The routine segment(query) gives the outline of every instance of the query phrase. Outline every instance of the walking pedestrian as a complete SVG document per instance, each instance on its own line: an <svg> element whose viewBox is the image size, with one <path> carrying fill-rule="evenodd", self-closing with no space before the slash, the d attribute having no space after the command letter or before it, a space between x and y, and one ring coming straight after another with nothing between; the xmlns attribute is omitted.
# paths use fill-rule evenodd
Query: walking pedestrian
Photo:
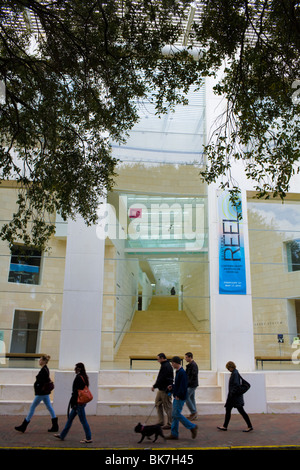
<svg viewBox="0 0 300 470"><path fill-rule="evenodd" d="M225 418L223 426L218 426L217 428L223 431L227 431L228 425L230 421L232 408L236 408L241 415L244 419L248 427L242 432L249 432L253 430L252 424L248 415L244 409L244 401L243 394L237 393L237 388L240 384L240 376L238 371L234 362L230 361L226 365L226 367L231 373L228 386L228 394L227 399L225 405L226 411Z"/></svg>
<svg viewBox="0 0 300 470"><path fill-rule="evenodd" d="M80 421L84 429L86 438L80 441L82 443L92 443L91 432L90 427L87 421L85 412L85 408L86 404L78 404L78 390L83 390L85 386L89 386L89 380L83 363L77 363L75 366L75 372L76 376L73 382L71 399L70 400L70 406L71 410L64 428L60 434L55 434L54 436L59 439L64 440L69 431L76 416L78 415Z"/></svg>
<svg viewBox="0 0 300 470"><path fill-rule="evenodd" d="M185 417L181 413L187 396L188 380L186 372L181 365L180 357L174 356L172 359L172 365L176 372L175 377L175 381L173 385L168 387L173 393L172 419L171 430L171 434L165 438L168 439L179 439L179 422L181 422L185 427L191 431L192 436L193 440L196 437L198 428L196 424L191 422Z"/></svg>
<svg viewBox="0 0 300 470"><path fill-rule="evenodd" d="M191 421L196 420L198 416L197 412L195 396L196 389L199 385L198 378L198 366L193 358L193 354L190 352L185 353L185 359L187 363L186 370L187 375L188 379L188 384L186 404L191 414L188 418Z"/></svg>
<svg viewBox="0 0 300 470"><path fill-rule="evenodd" d="M170 429L172 420L172 403L171 394L168 389L168 385L172 385L173 381L173 369L169 361L164 353L159 353L156 360L160 363L160 369L156 381L152 387L153 392L156 388L158 389L155 400L155 404L158 416L158 424L164 429ZM168 424L164 425L164 411L167 416L167 423Z"/></svg>
<svg viewBox="0 0 300 470"><path fill-rule="evenodd" d="M36 408L41 401L43 401L47 408L50 414L52 422L52 427L47 432L56 432L59 430L58 423L58 419L55 414L55 412L51 404L50 397L51 391L47 388L49 383L51 383L49 370L47 365L50 359L50 355L42 355L39 361L39 365L41 366L41 369L37 375L35 380L34 387L35 397L32 403L28 414L20 426L15 427L16 430L23 433L26 431L27 427L33 416Z"/></svg>

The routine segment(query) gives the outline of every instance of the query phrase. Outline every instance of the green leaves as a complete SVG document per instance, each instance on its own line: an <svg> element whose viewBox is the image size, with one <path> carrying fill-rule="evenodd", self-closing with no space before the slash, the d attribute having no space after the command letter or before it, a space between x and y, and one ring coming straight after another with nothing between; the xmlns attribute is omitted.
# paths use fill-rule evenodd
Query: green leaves
<svg viewBox="0 0 300 470"><path fill-rule="evenodd" d="M247 177L253 181L261 196L271 192L275 196L285 197L293 174L298 171L300 154L299 143L300 106L293 99L293 90L292 85L299 75L300 65L299 52L300 40L300 11L298 2L286 0L274 1L259 1L254 2L226 1L205 1L204 20L201 25L199 38L206 42L205 60L210 71L213 67L219 68L221 61L226 61L226 67L221 81L217 84L215 91L226 98L228 105L223 117L222 125L217 128L211 142L206 148L208 159L208 166L202 175L207 182L215 181L220 177L225 177L229 188L237 183L230 180L230 163L237 159L243 159Z"/></svg>
<svg viewBox="0 0 300 470"><path fill-rule="evenodd" d="M158 113L164 112L166 108L184 100L184 95L190 84L197 80L197 64L186 54L180 54L175 59L162 56L161 49L165 44L174 43L182 33L184 20L190 1L163 0L137 1L60 0L56 2L28 0L0 0L0 13L2 24L0 34L0 78L6 85L6 103L0 107L1 146L0 151L0 179L17 179L20 187L19 207L11 222L2 227L1 236L12 244L17 237L29 244L44 246L54 230L55 213L59 212L65 219L80 214L88 224L95 222L99 200L112 188L116 161L111 155L109 139L123 143L128 132L138 119L136 102L155 91L154 98Z"/></svg>
<svg viewBox="0 0 300 470"><path fill-rule="evenodd" d="M192 26L189 37L191 45L196 44L202 52L198 62L185 50L169 56L161 54L165 45L181 44L191 0L105 0L59 0L55 2L30 0L0 0L0 79L6 85L6 103L0 105L0 179L16 179L20 189L19 207L11 222L2 227L1 236L11 243L18 237L30 244L44 246L54 229L55 212L59 212L65 219L80 214L88 224L94 223L99 200L113 187L116 163L111 154L109 139L122 143L138 119L137 104L139 100L151 96L158 114L166 112L178 103L186 103L185 95L191 84L201 84L204 76L216 75L222 69L223 75L214 92L226 98L227 106L221 123L206 146L207 166L201 175L208 183L221 179L221 185L235 191L239 184L232 179L232 164L236 159L243 162L246 174L263 196L270 192L283 198L288 191L291 176L299 170L299 107L298 92L293 86L300 78L300 37L299 2L291 0L218 0L201 1L202 15Z"/></svg>

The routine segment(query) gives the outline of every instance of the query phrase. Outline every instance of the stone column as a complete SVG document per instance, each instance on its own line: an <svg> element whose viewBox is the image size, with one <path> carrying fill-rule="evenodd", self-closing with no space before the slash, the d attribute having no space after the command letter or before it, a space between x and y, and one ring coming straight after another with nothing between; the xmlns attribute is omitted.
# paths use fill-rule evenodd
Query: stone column
<svg viewBox="0 0 300 470"><path fill-rule="evenodd" d="M75 362L83 362L88 370L99 370L100 360L101 326L103 286L104 251L105 241L97 238L95 226L87 227L82 219L78 217L77 221L69 221L68 226L64 292L62 315L60 350L59 361L59 369L73 370Z"/></svg>
<svg viewBox="0 0 300 470"><path fill-rule="evenodd" d="M87 411L96 413L98 372L100 368L101 329L103 287L104 254L105 240L97 237L95 226L87 227L82 218L78 218L74 221L68 221L68 227L66 257L61 329L59 360L59 369L55 375L55 384L54 403L57 414L65 413L72 388L72 382L75 376L69 372L74 370L74 366L78 362L84 363L91 382L92 392L95 398L87 407Z"/></svg>
<svg viewBox="0 0 300 470"><path fill-rule="evenodd" d="M233 294L219 294L219 248L220 222L218 212L218 191L215 185L209 186L209 218L210 236L209 240L210 244L210 287L211 309L211 341L212 369L219 371L225 370L225 366L228 361L232 361L236 363L238 369L251 372L255 370L253 325L252 304L250 270L249 245L248 232L247 209L246 191L242 191L243 230L245 253L246 291L245 295Z"/></svg>

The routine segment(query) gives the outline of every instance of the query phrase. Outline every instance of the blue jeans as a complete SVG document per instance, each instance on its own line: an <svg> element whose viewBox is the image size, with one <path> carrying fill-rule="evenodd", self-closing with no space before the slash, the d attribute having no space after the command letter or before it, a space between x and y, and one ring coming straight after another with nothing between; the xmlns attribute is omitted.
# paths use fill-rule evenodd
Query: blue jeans
<svg viewBox="0 0 300 470"><path fill-rule="evenodd" d="M196 388L188 387L187 391L187 395L186 404L192 414L197 413L197 411L195 399L195 394Z"/></svg>
<svg viewBox="0 0 300 470"><path fill-rule="evenodd" d="M80 421L84 429L86 437L87 440L91 440L91 431L88 423L86 417L85 410L85 406L87 405L83 404L85 405L77 405L73 408L71 410L66 424L64 428L60 434L60 440L64 440L72 425L74 418L78 415Z"/></svg>
<svg viewBox="0 0 300 470"><path fill-rule="evenodd" d="M186 428L190 430L196 427L196 425L188 420L188 419L181 414L181 412L185 403L185 400L175 399L174 397L173 404L172 413L172 417L171 434L178 438L179 433L178 430L179 426L179 422L181 422Z"/></svg>
<svg viewBox="0 0 300 470"><path fill-rule="evenodd" d="M55 418L56 416L53 408L52 407L50 399L50 395L36 395L32 403L28 414L26 418L26 421L30 421L34 413L37 406L43 401L47 408L51 416L51 418Z"/></svg>

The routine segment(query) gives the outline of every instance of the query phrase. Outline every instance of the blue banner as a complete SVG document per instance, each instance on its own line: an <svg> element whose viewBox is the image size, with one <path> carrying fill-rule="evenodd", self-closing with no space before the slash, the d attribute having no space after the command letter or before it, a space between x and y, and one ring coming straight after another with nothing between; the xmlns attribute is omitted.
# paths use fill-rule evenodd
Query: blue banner
<svg viewBox="0 0 300 470"><path fill-rule="evenodd" d="M10 263L10 271L19 272L29 272L38 273L39 271L39 266L29 265L22 264Z"/></svg>
<svg viewBox="0 0 300 470"><path fill-rule="evenodd" d="M218 202L219 226L219 294L236 294L245 295L246 293L245 255L242 216L242 205L240 199L234 205L230 200L230 193L224 192L219 195Z"/></svg>

